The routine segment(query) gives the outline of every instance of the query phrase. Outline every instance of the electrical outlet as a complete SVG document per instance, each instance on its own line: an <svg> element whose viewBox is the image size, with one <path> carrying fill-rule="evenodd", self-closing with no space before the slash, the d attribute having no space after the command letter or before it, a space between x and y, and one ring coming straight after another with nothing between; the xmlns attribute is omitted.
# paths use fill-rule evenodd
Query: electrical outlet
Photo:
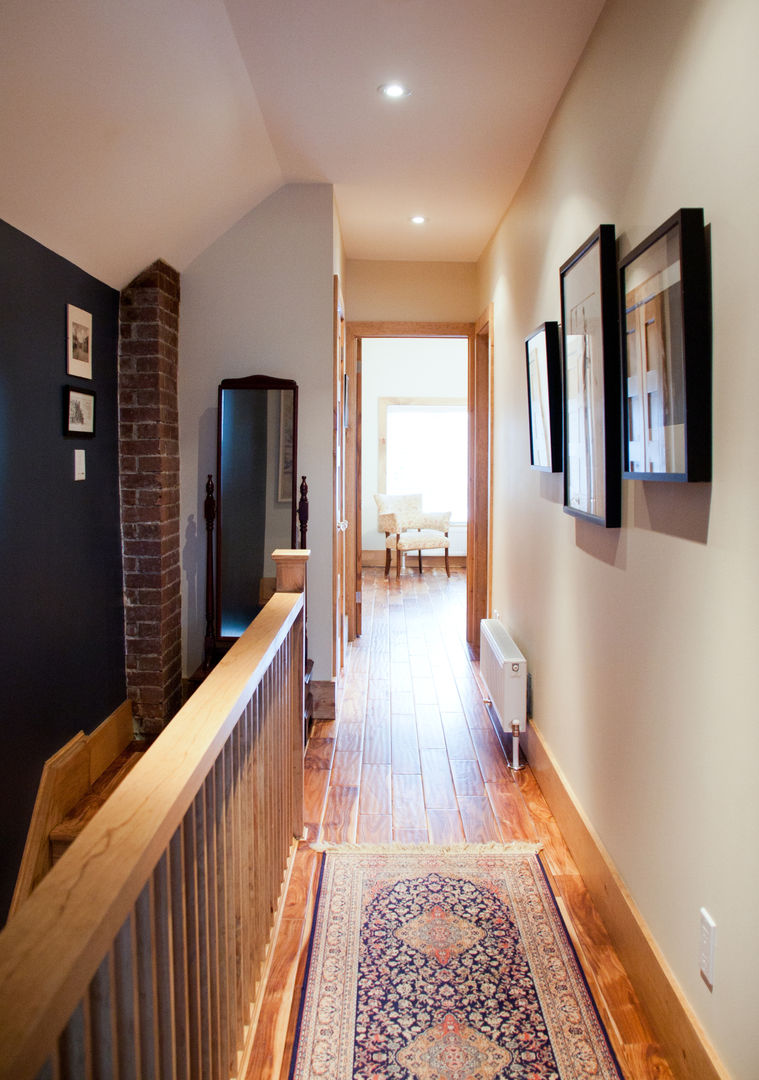
<svg viewBox="0 0 759 1080"><path fill-rule="evenodd" d="M700 908L700 972L703 980L712 991L714 983L714 963L716 928L716 924L705 908Z"/></svg>

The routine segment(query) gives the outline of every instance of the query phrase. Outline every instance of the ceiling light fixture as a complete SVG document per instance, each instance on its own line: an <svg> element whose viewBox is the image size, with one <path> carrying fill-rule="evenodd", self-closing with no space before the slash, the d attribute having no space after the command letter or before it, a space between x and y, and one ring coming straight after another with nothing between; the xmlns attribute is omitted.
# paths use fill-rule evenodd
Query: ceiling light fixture
<svg viewBox="0 0 759 1080"><path fill-rule="evenodd" d="M378 92L386 98L397 99L409 96L412 92L402 84L398 82L392 82L383 84L378 87Z"/></svg>
<svg viewBox="0 0 759 1080"><path fill-rule="evenodd" d="M410 218L411 222L416 225L422 225L426 223L428 219L422 215L415 215Z"/></svg>

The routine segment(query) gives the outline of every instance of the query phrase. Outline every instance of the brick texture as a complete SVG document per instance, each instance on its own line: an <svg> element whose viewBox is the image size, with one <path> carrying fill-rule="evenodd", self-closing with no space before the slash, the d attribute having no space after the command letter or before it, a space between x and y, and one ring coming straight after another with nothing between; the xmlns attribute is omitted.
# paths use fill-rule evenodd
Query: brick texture
<svg viewBox="0 0 759 1080"><path fill-rule="evenodd" d="M178 401L177 393L180 275L160 259L141 273L121 294L119 361L119 443L125 614L127 687L139 728L147 735L159 733L181 705L181 656Z"/></svg>

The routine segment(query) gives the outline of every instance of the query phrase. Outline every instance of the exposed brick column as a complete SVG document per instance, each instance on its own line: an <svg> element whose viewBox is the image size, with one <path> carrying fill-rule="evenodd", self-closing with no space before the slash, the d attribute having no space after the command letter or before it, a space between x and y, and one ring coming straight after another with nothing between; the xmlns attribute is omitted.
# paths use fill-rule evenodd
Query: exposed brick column
<svg viewBox="0 0 759 1080"><path fill-rule="evenodd" d="M160 259L140 274L121 294L119 366L119 442L124 582L127 690L139 728L146 734L158 734L181 705L181 655L178 402L177 388L180 275Z"/></svg>

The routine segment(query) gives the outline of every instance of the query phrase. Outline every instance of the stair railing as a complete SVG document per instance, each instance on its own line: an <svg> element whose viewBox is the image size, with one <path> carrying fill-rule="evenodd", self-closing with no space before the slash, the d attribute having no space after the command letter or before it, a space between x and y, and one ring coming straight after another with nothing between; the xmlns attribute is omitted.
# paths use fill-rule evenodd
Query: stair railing
<svg viewBox="0 0 759 1080"><path fill-rule="evenodd" d="M259 1007L267 957L288 867L303 824L303 737L304 595L306 551L275 552L278 591L0 933L0 1079L41 1080L210 1077L223 1080L243 1074Z"/></svg>

